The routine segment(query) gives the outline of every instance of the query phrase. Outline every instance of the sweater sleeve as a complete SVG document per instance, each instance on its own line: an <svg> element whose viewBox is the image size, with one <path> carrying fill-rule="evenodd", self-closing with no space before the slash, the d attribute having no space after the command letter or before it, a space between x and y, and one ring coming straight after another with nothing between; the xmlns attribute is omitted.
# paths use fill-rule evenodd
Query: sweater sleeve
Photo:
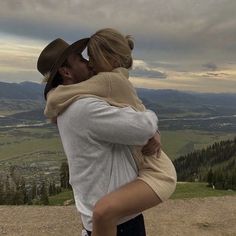
<svg viewBox="0 0 236 236"><path fill-rule="evenodd" d="M130 107L120 108L109 105L108 103L102 100L98 99L93 99L86 107L86 116L88 124L88 129L90 134L92 138L102 141L119 144L132 145L145 145L148 141L155 133L157 129L157 125L158 119L155 113L151 110L147 110L144 112L139 112L135 111Z"/></svg>

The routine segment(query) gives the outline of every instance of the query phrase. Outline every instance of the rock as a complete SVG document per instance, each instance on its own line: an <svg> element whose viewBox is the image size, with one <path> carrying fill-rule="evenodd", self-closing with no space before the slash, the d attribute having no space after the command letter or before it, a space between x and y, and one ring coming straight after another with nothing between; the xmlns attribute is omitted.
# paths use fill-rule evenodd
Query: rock
<svg viewBox="0 0 236 236"><path fill-rule="evenodd" d="M63 202L64 207L65 206L71 205L75 203L74 200L75 199L70 199Z"/></svg>

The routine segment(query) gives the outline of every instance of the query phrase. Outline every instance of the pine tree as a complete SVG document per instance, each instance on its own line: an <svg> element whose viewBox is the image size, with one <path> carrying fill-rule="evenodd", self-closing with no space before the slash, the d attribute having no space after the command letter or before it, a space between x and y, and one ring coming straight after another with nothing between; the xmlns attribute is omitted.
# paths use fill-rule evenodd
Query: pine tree
<svg viewBox="0 0 236 236"><path fill-rule="evenodd" d="M235 185L234 177L233 177L236 170L236 136L233 140L229 140L217 142L210 146L201 150L197 150L184 156L182 156L174 160L174 164L176 169L179 181L194 181L194 176L198 176L200 181L207 181L209 185L214 185L215 188L222 189L233 189ZM214 168L214 172L207 169L210 166ZM219 168L215 168L216 166Z"/></svg>
<svg viewBox="0 0 236 236"><path fill-rule="evenodd" d="M15 196L14 197L15 193L15 192L11 185L11 179L9 175L8 174L5 182L5 191L3 195L3 204L9 205L13 204Z"/></svg>
<svg viewBox="0 0 236 236"><path fill-rule="evenodd" d="M45 205L49 205L48 193L47 190L45 182L44 181L41 187L40 196L40 201Z"/></svg>
<svg viewBox="0 0 236 236"><path fill-rule="evenodd" d="M14 194L13 198L13 202L10 204L19 205L23 205L24 203L24 195L21 189L17 190Z"/></svg>
<svg viewBox="0 0 236 236"><path fill-rule="evenodd" d="M4 193L3 184L0 179L0 205L4 204L3 201L3 195Z"/></svg>
<svg viewBox="0 0 236 236"><path fill-rule="evenodd" d="M31 193L32 193L32 200L38 197L37 185L35 181L33 181Z"/></svg>
<svg viewBox="0 0 236 236"><path fill-rule="evenodd" d="M68 164L67 162L63 162L61 165L60 172L60 177L61 187L66 189L70 188L69 179L69 169Z"/></svg>
<svg viewBox="0 0 236 236"><path fill-rule="evenodd" d="M23 195L23 202L25 205L28 201L28 196L25 183L25 180L22 176L20 183L19 188Z"/></svg>
<svg viewBox="0 0 236 236"><path fill-rule="evenodd" d="M207 181L209 186L212 186L213 184L213 173L211 168L208 172L207 177Z"/></svg>
<svg viewBox="0 0 236 236"><path fill-rule="evenodd" d="M53 186L51 182L50 181L49 188L49 196L52 196L53 194Z"/></svg>

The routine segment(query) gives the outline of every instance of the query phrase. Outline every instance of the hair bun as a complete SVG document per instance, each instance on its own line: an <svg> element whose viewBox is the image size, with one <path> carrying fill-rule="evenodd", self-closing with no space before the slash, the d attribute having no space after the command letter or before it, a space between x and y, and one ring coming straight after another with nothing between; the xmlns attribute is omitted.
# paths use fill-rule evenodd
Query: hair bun
<svg viewBox="0 0 236 236"><path fill-rule="evenodd" d="M132 51L134 47L134 42L131 36L129 35L127 35L126 38L129 46Z"/></svg>

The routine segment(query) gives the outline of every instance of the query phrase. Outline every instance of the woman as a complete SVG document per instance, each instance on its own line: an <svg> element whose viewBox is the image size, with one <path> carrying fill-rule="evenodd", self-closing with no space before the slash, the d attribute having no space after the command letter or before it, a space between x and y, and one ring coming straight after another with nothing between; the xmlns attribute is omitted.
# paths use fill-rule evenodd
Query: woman
<svg viewBox="0 0 236 236"><path fill-rule="evenodd" d="M65 110L72 102L83 97L95 96L103 99L113 106L122 107L130 106L137 111L144 111L145 107L139 99L134 88L128 79L128 70L132 65L132 58L131 54L133 47L133 42L129 36L125 37L119 32L113 29L103 29L96 32L89 40L88 47L89 63L97 75L88 80L70 87L70 92L61 85L53 91L49 93L45 111L45 115L50 118L54 118ZM120 219L130 215L139 213L147 209L157 205L168 199L175 190L176 182L176 174L175 169L170 159L166 156L164 152L150 156L146 156L142 155L140 147L133 147L133 155L139 171L139 177L134 181L105 196L97 202L94 208L93 221L93 229L92 236L116 236L116 227ZM62 94L64 89L66 96L58 96L58 93Z"/></svg>

